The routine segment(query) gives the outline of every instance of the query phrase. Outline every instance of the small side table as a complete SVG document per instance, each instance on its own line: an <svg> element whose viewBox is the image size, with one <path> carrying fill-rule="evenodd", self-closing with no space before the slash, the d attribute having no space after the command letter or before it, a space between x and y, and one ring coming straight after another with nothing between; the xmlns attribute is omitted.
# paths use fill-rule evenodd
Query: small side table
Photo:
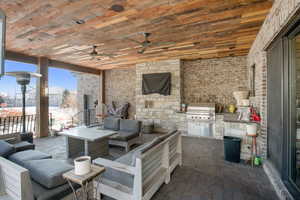
<svg viewBox="0 0 300 200"><path fill-rule="evenodd" d="M257 155L257 136L247 135L252 138L251 149L251 166L254 167L254 162L255 158Z"/></svg>
<svg viewBox="0 0 300 200"><path fill-rule="evenodd" d="M91 170L88 174L80 176L75 174L74 171L74 170L69 171L63 174L63 176L68 182L73 192L75 199L78 200L78 197L76 191L73 186L72 183L72 182L80 185L82 189L83 193L83 199L85 200L89 200L88 189L88 184L95 178L101 174L105 171L105 168L103 167L98 166L94 165L91 165Z"/></svg>

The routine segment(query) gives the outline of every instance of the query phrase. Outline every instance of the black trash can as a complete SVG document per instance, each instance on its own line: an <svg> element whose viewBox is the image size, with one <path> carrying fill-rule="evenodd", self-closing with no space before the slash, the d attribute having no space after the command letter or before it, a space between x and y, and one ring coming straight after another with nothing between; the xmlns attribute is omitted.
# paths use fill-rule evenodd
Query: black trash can
<svg viewBox="0 0 300 200"><path fill-rule="evenodd" d="M224 136L224 152L225 160L231 162L239 163L240 161L240 157L241 143L241 139L236 137L226 136Z"/></svg>

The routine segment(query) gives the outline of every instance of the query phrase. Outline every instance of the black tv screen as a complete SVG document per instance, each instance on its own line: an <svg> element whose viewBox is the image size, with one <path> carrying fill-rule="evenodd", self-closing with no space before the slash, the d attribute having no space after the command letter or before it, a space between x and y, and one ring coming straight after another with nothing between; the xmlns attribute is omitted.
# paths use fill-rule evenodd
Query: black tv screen
<svg viewBox="0 0 300 200"><path fill-rule="evenodd" d="M171 93L171 73L153 73L149 74L143 74L142 79L142 94L144 95L156 93L163 95L170 95Z"/></svg>

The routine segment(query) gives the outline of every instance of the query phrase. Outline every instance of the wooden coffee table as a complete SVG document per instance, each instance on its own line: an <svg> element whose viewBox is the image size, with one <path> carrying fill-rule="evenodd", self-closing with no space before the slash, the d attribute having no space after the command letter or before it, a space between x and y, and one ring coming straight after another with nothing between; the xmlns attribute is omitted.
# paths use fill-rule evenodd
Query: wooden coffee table
<svg viewBox="0 0 300 200"><path fill-rule="evenodd" d="M66 145L67 157L70 158L74 158L82 155L89 156L93 159L107 155L108 155L109 150L108 143L108 137L113 135L116 134L116 131L108 130L102 130L97 127L90 128L84 127L78 127L67 130L59 134L65 136L66 141Z"/></svg>

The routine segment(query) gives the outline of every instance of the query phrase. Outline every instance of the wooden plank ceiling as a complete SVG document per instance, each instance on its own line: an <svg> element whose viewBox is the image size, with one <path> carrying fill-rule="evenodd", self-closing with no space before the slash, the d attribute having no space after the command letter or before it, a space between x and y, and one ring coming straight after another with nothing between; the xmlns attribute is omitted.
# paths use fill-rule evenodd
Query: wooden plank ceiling
<svg viewBox="0 0 300 200"><path fill-rule="evenodd" d="M266 0L0 0L0 8L7 13L7 50L34 56L45 56L49 58L65 62L98 69L107 69L133 66L137 63L173 58L191 59L246 55L250 48L268 12L272 5L272 1ZM145 37L139 32L151 32L149 40L155 43L161 42L161 44L150 47L142 54L136 53L143 47L129 39L143 41ZM111 57L98 57L92 60L89 54L92 50L92 45L98 45L97 52L115 55ZM116 4L124 6L123 12L115 12L110 7ZM84 23L78 24L79 19Z"/></svg>

